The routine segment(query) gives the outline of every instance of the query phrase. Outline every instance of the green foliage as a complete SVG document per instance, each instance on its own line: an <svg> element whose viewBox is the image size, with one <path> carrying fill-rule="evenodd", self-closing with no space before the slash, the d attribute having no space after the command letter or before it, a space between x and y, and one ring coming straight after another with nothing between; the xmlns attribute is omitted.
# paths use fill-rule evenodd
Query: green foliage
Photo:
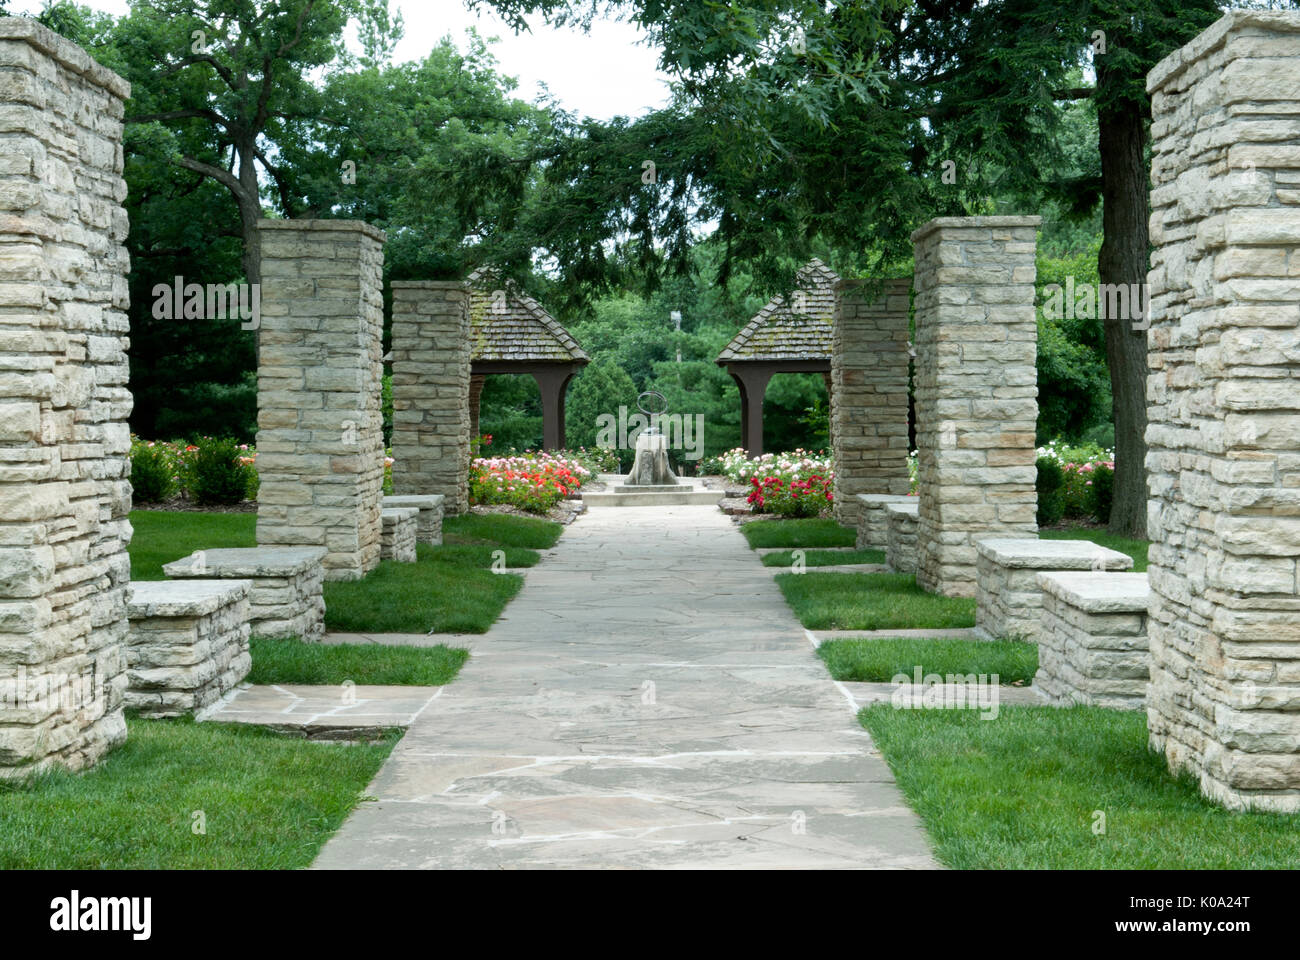
<svg viewBox="0 0 1300 960"><path fill-rule="evenodd" d="M612 416L617 421L620 405L636 413L636 397L638 392L631 378L609 353L599 353L576 377L569 386L566 402L566 441L569 445L594 449L598 446L599 427L602 415Z"/></svg>
<svg viewBox="0 0 1300 960"><path fill-rule="evenodd" d="M163 447L133 439L131 451L131 480L134 501L141 503L162 503L176 495L178 486L174 462Z"/></svg>
<svg viewBox="0 0 1300 960"><path fill-rule="evenodd" d="M1036 490L1037 494L1037 523L1041 526L1052 526L1060 522L1064 515L1065 507L1064 495L1065 479L1063 468L1054 460L1047 457L1038 457L1037 462Z"/></svg>
<svg viewBox="0 0 1300 960"><path fill-rule="evenodd" d="M257 685L286 684L340 685L347 682L359 685L401 685L434 686L450 683L468 658L468 650L438 645L429 647L393 646L378 644L334 644L306 643L296 639L273 639L254 637L251 642L252 668L245 681Z"/></svg>
<svg viewBox="0 0 1300 960"><path fill-rule="evenodd" d="M1109 523L1113 500L1114 478L1114 473L1112 469L1104 465L1099 465L1092 471L1089 501L1089 505L1092 515L1097 522L1104 525Z"/></svg>
<svg viewBox="0 0 1300 960"><path fill-rule="evenodd" d="M810 630L833 629L859 630L940 629L973 627L975 623L975 599L943 596L929 593L917 586L913 574L810 572L778 574L775 579L786 600L803 626Z"/></svg>
<svg viewBox="0 0 1300 960"><path fill-rule="evenodd" d="M195 503L202 505L230 505L239 503L246 499L256 476L255 470L249 465L242 462L244 453L234 439L206 440L194 454L190 466L191 472L190 491Z"/></svg>
<svg viewBox="0 0 1300 960"><path fill-rule="evenodd" d="M1039 392L1038 443L1057 437L1077 439L1087 431L1108 428L1113 432L1111 422L1111 388L1105 349L1103 321L1095 317L1080 317L1075 310L1063 310L1061 318L1051 316L1042 309L1048 298L1047 288L1055 286L1062 289L1082 289L1089 284L1093 290L1098 282L1097 257L1101 237L1091 237L1086 250L1051 257L1040 249L1037 261L1038 346L1037 365Z"/></svg>

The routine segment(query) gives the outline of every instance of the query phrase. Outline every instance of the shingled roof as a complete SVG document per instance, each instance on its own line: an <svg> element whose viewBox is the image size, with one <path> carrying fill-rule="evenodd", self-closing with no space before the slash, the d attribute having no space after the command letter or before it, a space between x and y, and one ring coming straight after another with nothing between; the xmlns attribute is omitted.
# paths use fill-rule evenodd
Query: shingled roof
<svg viewBox="0 0 1300 960"><path fill-rule="evenodd" d="M718 356L717 362L721 364L736 361L827 360L831 358L835 286L840 278L818 259L813 259L796 274L796 287L788 304L782 296L775 297L755 315Z"/></svg>
<svg viewBox="0 0 1300 960"><path fill-rule="evenodd" d="M503 282L496 268L484 266L474 271L469 278L471 323L472 361L587 362L589 358L572 337L538 302L525 294L509 281Z"/></svg>

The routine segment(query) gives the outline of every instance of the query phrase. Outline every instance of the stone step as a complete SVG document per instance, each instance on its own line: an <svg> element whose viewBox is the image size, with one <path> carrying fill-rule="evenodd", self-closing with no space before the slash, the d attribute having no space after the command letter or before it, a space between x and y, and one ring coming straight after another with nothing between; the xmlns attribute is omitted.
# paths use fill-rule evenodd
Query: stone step
<svg viewBox="0 0 1300 960"><path fill-rule="evenodd" d="M603 492L584 493L583 502L589 507L669 506L686 505L716 505L722 498L721 492L686 488L688 489L672 492L635 493Z"/></svg>
<svg viewBox="0 0 1300 960"><path fill-rule="evenodd" d="M197 718L200 722L239 723L267 727L282 733L312 740L374 740L390 729L406 729L445 688L440 686L300 685L244 685L227 694L223 699L200 712Z"/></svg>

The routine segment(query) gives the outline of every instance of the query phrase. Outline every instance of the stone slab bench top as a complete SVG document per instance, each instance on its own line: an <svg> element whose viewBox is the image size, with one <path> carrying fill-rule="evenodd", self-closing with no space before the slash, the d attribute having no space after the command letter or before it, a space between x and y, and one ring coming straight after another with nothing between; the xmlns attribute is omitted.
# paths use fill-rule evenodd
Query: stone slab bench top
<svg viewBox="0 0 1300 960"><path fill-rule="evenodd" d="M197 617L209 615L224 607L249 596L253 585L250 580L189 579L191 580L143 581L129 583L127 591L128 616L131 620L158 617Z"/></svg>
<svg viewBox="0 0 1300 960"><path fill-rule="evenodd" d="M226 548L198 551L185 558L164 565L163 570L168 577L184 578L189 577L283 577L297 575L324 561L327 551L324 547L267 546L248 548Z"/></svg>
<svg viewBox="0 0 1300 960"><path fill-rule="evenodd" d="M978 553L1004 567L1061 570L1131 570L1134 560L1126 554L1083 540L1062 540L1027 538L984 538L975 542Z"/></svg>
<svg viewBox="0 0 1300 960"><path fill-rule="evenodd" d="M429 509L445 504L445 496L438 494L431 494L427 495L385 495L382 499L383 508L398 507L411 507Z"/></svg>
<svg viewBox="0 0 1300 960"><path fill-rule="evenodd" d="M910 501L917 501L916 497L905 495L869 494L856 494L855 496L860 503L867 504L877 504L904 503Z"/></svg>
<svg viewBox="0 0 1300 960"><path fill-rule="evenodd" d="M913 517L919 517L919 502L914 498L908 498L911 502L886 503L885 508L886 512L890 513L903 514Z"/></svg>
<svg viewBox="0 0 1300 960"><path fill-rule="evenodd" d="M1089 613L1146 613L1151 593L1147 573L1054 571L1039 574L1037 579L1043 590L1077 608Z"/></svg>
<svg viewBox="0 0 1300 960"><path fill-rule="evenodd" d="M386 518L401 520L417 518L420 512L419 508L414 506L406 507L396 507L385 504L381 510L381 517Z"/></svg>

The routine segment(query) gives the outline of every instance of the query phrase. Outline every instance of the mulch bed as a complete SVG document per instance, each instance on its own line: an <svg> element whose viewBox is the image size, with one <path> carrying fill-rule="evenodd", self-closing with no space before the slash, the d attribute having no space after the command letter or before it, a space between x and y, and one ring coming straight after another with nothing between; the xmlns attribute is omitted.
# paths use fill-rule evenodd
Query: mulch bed
<svg viewBox="0 0 1300 960"><path fill-rule="evenodd" d="M257 513L257 501L243 501L237 504L229 505L200 505L181 497L176 497L162 503L149 503L137 502L133 505L133 509L157 511L171 511L213 513Z"/></svg>

